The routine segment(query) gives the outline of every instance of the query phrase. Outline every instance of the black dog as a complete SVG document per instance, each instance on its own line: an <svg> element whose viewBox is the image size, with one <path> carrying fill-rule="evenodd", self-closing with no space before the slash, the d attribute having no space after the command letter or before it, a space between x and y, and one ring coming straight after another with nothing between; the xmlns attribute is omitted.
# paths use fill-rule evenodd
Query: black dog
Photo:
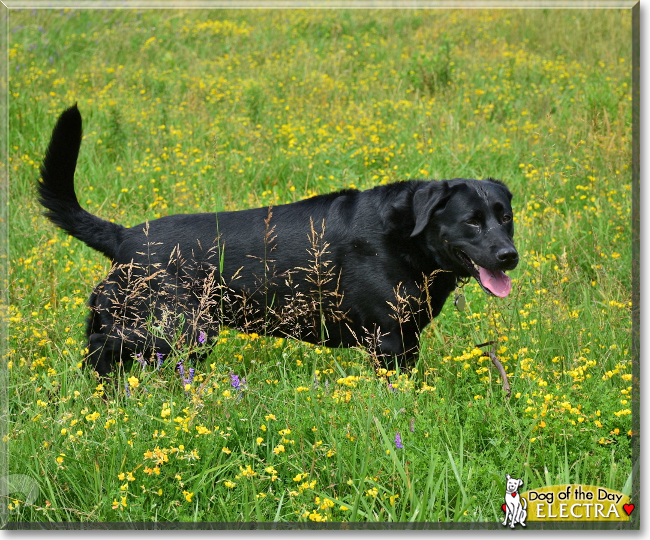
<svg viewBox="0 0 650 540"><path fill-rule="evenodd" d="M80 208L74 189L74 174L82 136L82 120L76 105L59 116L41 169L40 200L50 221L111 259L114 263L106 279L96 287L89 300L91 313L88 321L89 363L101 376L110 372L116 362L131 360L140 352L148 359L162 358L181 346L192 356L203 356L223 324L248 332L291 337L332 347L364 345L391 367L395 362L404 367L418 357L420 331L437 315L460 279L474 277L488 294L504 297L510 292L510 279L502 272L516 267L519 257L513 243L512 195L503 183L493 180L406 181L365 191L346 190L280 206L228 212L168 216L129 228L103 220Z"/></svg>

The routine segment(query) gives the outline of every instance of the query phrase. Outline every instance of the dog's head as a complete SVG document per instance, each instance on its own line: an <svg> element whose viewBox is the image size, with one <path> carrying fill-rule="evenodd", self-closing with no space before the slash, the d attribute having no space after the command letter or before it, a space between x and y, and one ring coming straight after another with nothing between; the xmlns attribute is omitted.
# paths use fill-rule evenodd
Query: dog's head
<svg viewBox="0 0 650 540"><path fill-rule="evenodd" d="M432 252L442 269L451 271L460 277L474 277L488 294L501 297L507 296L511 289L510 279L504 272L515 268L518 263L518 254L513 242L514 228L511 204L512 195L503 183L490 179L482 181L463 179L434 181L422 185L413 195L413 209L415 224L411 237L422 235L426 246Z"/></svg>
<svg viewBox="0 0 650 540"><path fill-rule="evenodd" d="M523 486L523 480L519 479L513 478L508 474L506 474L506 493L513 493L517 492L520 487Z"/></svg>

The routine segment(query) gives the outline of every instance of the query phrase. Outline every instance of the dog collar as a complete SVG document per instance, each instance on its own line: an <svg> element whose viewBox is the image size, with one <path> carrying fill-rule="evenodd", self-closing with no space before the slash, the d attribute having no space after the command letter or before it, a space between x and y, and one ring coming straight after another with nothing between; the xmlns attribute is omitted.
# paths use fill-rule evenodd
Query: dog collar
<svg viewBox="0 0 650 540"><path fill-rule="evenodd" d="M456 293L454 301L457 310L460 312L464 311L466 304L465 296L462 291L463 287L469 282L470 278L463 279L456 275Z"/></svg>

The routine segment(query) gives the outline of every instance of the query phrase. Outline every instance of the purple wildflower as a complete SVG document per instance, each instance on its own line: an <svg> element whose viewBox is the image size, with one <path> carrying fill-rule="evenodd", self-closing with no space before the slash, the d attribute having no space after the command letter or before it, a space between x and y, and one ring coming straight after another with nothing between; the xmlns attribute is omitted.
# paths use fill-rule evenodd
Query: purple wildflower
<svg viewBox="0 0 650 540"><path fill-rule="evenodd" d="M142 353L137 353L136 355L136 359L140 364L142 367L142 368L144 372L147 363L146 360L144 360Z"/></svg>
<svg viewBox="0 0 650 540"><path fill-rule="evenodd" d="M193 380L195 372L195 368L189 368L188 373L189 377L187 379L185 376L185 371L183 361L179 361L177 364L179 372L183 381L184 385L191 384Z"/></svg>
<svg viewBox="0 0 650 540"><path fill-rule="evenodd" d="M206 334L204 331L200 331L199 334L198 339L199 343L203 344L206 342L206 338L207 338Z"/></svg>
<svg viewBox="0 0 650 540"><path fill-rule="evenodd" d="M192 384L195 372L194 368L189 368L188 373L188 378L185 377L185 372L183 360L182 360L177 363L177 367L183 383L184 389L188 384ZM189 394L185 391L186 396Z"/></svg>
<svg viewBox="0 0 650 540"><path fill-rule="evenodd" d="M415 424L415 420L412 416L410 426L410 431L413 432L414 432Z"/></svg>
<svg viewBox="0 0 650 540"><path fill-rule="evenodd" d="M389 383L388 388L390 391L394 392L395 390L392 384L393 383Z"/></svg>
<svg viewBox="0 0 650 540"><path fill-rule="evenodd" d="M156 354L158 361L157 369L159 369L162 367L164 356L162 353L156 353Z"/></svg>
<svg viewBox="0 0 650 540"><path fill-rule="evenodd" d="M125 390L127 397L130 397L131 395L128 382L126 383L125 384Z"/></svg>
<svg viewBox="0 0 650 540"><path fill-rule="evenodd" d="M240 392L237 398L237 403L243 398L244 392L246 388L246 381L244 377L240 382L240 377L232 372L230 374L232 387Z"/></svg>
<svg viewBox="0 0 650 540"><path fill-rule="evenodd" d="M405 448L403 446L399 432L396 432L395 441L395 445L397 449L401 449Z"/></svg>
<svg viewBox="0 0 650 540"><path fill-rule="evenodd" d="M243 378L239 387L240 392L237 399L237 403L239 403L242 399L244 395L244 391L246 388L246 382L245 378Z"/></svg>

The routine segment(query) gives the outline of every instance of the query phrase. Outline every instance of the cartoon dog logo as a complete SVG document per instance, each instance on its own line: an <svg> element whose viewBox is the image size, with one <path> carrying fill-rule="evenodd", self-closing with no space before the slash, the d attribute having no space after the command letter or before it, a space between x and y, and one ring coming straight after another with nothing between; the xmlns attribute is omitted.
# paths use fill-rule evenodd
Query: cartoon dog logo
<svg viewBox="0 0 650 540"><path fill-rule="evenodd" d="M525 521L527 517L527 502L525 498L520 497L518 490L523 484L523 480L513 478L508 474L506 474L506 485L505 504L503 505L506 515L502 525L507 526L508 519L510 519L510 528L514 529L517 523L524 527L526 526Z"/></svg>

